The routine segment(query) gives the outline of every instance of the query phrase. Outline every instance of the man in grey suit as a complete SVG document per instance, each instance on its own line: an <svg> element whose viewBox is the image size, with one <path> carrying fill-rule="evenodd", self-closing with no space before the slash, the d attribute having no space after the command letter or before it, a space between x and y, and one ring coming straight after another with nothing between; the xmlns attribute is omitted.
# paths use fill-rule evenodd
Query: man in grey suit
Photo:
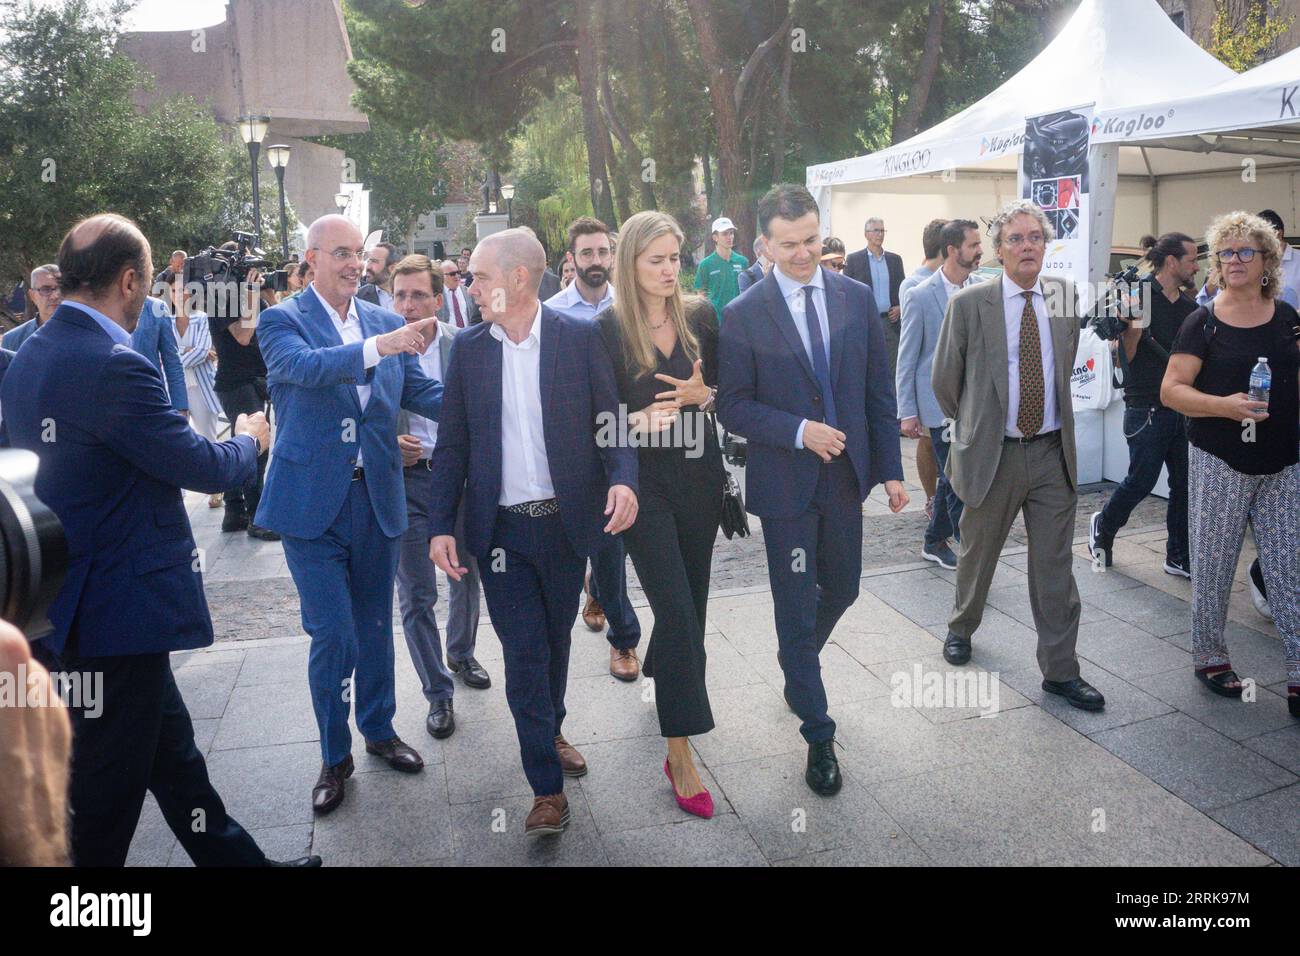
<svg viewBox="0 0 1300 956"><path fill-rule="evenodd" d="M491 678L473 656L480 611L477 563L465 551L467 572L459 581L449 580L449 609L447 625L447 660L445 664L434 608L437 598L436 570L429 556L433 478L430 461L437 438L437 423L403 410L398 415L397 439L402 456L408 527L401 540L396 578L404 636L430 708L425 729L438 740L450 736L455 730L453 702L454 690L453 671L471 688L489 688ZM394 307L409 324L436 314L443 298L441 274L427 256L411 254L393 268ZM440 321L435 336L417 359L427 376L442 381L449 366L455 327ZM463 519L458 519L455 534L463 539Z"/></svg>
<svg viewBox="0 0 1300 956"><path fill-rule="evenodd" d="M468 295L466 281L468 277L458 262L448 259L439 264L442 294L440 298L441 302L436 312L439 321L459 330L481 321L479 309L472 296Z"/></svg>
<svg viewBox="0 0 1300 956"><path fill-rule="evenodd" d="M964 288L951 298L933 359L932 386L941 411L953 421L946 475L965 506L960 520L961 556L957 569L956 600L943 653L949 664L965 664L971 658L971 637L979 625L996 564L1016 514L1023 511L1029 543L1028 582L1044 690L1083 710L1102 710L1105 697L1080 677L1075 651L1081 606L1072 570L1072 545L1077 497L1077 477L1070 376L1080 334L1074 286L1065 279L1040 276L1046 246L1054 233L1041 208L1025 200L1015 200L1002 207L990 227L992 243L1005 272L1000 280Z"/></svg>
<svg viewBox="0 0 1300 956"><path fill-rule="evenodd" d="M949 445L946 422L932 387L931 377L934 355L950 297L972 282L972 274L982 258L981 234L975 221L955 219L942 226L936 243L943 258L942 263L931 276L903 293L900 343L896 379L898 414L903 435L913 438L929 437L939 471L932 515L923 542L922 557L952 571L957 568L957 558L947 543L950 538L960 541L959 524L963 504L944 473Z"/></svg>

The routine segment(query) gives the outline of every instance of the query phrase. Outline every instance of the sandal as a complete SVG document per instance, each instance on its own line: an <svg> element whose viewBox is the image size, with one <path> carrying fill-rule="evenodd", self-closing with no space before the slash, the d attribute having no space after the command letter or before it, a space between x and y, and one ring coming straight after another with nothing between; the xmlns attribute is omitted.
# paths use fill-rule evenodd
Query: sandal
<svg viewBox="0 0 1300 956"><path fill-rule="evenodd" d="M1210 672L1205 669L1196 669L1196 677L1200 681L1214 693L1221 696L1240 699L1242 692L1241 679L1230 668ZM1235 687L1227 685L1236 683Z"/></svg>

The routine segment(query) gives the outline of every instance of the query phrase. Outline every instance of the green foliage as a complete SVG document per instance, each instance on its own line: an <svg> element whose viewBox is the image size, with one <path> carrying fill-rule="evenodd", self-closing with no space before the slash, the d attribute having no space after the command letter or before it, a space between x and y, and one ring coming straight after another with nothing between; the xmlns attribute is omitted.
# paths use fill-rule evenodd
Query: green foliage
<svg viewBox="0 0 1300 956"><path fill-rule="evenodd" d="M1257 0L1215 0L1215 18L1212 25L1208 50L1236 72L1243 72L1257 66L1274 54L1278 39L1288 32L1295 20L1295 15L1283 18L1276 13L1276 4Z"/></svg>
<svg viewBox="0 0 1300 956"><path fill-rule="evenodd" d="M130 59L114 50L126 4L68 0L58 6L24 0L6 0L0 4L0 262L18 274L53 258L65 232L76 220L98 212L116 211L137 221L156 248L193 248L199 236L203 243L225 240L227 227L237 222L246 230L252 219L238 216L240 190L234 176L232 155L210 114L188 99L172 99L142 113L134 104L133 92L151 81ZM249 198L247 157L244 153L241 183ZM279 207L271 206L277 231Z"/></svg>
<svg viewBox="0 0 1300 956"><path fill-rule="evenodd" d="M443 206L448 195L447 144L429 128L404 129L380 118L372 118L369 132L351 135L322 137L316 140L344 151L346 157L354 161L356 177L370 189L371 225L382 227L399 246L413 233L421 216Z"/></svg>

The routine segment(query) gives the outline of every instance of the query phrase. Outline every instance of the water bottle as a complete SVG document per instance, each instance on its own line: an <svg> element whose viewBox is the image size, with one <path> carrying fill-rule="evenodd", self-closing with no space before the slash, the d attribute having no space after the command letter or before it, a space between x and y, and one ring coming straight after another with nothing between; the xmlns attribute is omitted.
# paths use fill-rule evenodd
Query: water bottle
<svg viewBox="0 0 1300 956"><path fill-rule="evenodd" d="M1249 389L1249 396L1252 401L1267 406L1269 402L1271 383L1271 372L1267 357L1259 357L1258 362L1251 371Z"/></svg>

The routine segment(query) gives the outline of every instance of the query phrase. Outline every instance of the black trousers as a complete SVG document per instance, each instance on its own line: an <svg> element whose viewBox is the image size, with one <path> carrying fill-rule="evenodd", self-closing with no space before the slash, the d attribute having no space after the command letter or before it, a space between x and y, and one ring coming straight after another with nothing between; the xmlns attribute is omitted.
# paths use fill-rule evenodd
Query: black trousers
<svg viewBox="0 0 1300 956"><path fill-rule="evenodd" d="M723 489L711 470L683 468L666 481L642 468L639 512L635 524L622 535L654 615L654 625L643 663L643 674L654 679L655 699L662 737L686 737L706 733L715 727L705 683L706 654L704 634L713 548L720 523Z"/></svg>
<svg viewBox="0 0 1300 956"><path fill-rule="evenodd" d="M37 640L32 653L52 672L81 673L83 684L93 675L102 675L102 693L94 709L71 708L73 743L69 793L73 863L77 866L124 866L147 790L153 793L170 828L197 866L263 866L268 861L252 837L230 816L208 778L205 761L194 742L193 725L171 671L168 653L89 658L61 657L48 653Z"/></svg>
<svg viewBox="0 0 1300 956"><path fill-rule="evenodd" d="M232 430L238 415L268 411L269 394L266 377L256 377L230 390L220 391L216 393L225 413L231 424ZM247 486L231 489L225 492L225 507L228 512L247 513L250 523L255 515L260 499L269 452L263 452L257 458L257 475L254 483Z"/></svg>

